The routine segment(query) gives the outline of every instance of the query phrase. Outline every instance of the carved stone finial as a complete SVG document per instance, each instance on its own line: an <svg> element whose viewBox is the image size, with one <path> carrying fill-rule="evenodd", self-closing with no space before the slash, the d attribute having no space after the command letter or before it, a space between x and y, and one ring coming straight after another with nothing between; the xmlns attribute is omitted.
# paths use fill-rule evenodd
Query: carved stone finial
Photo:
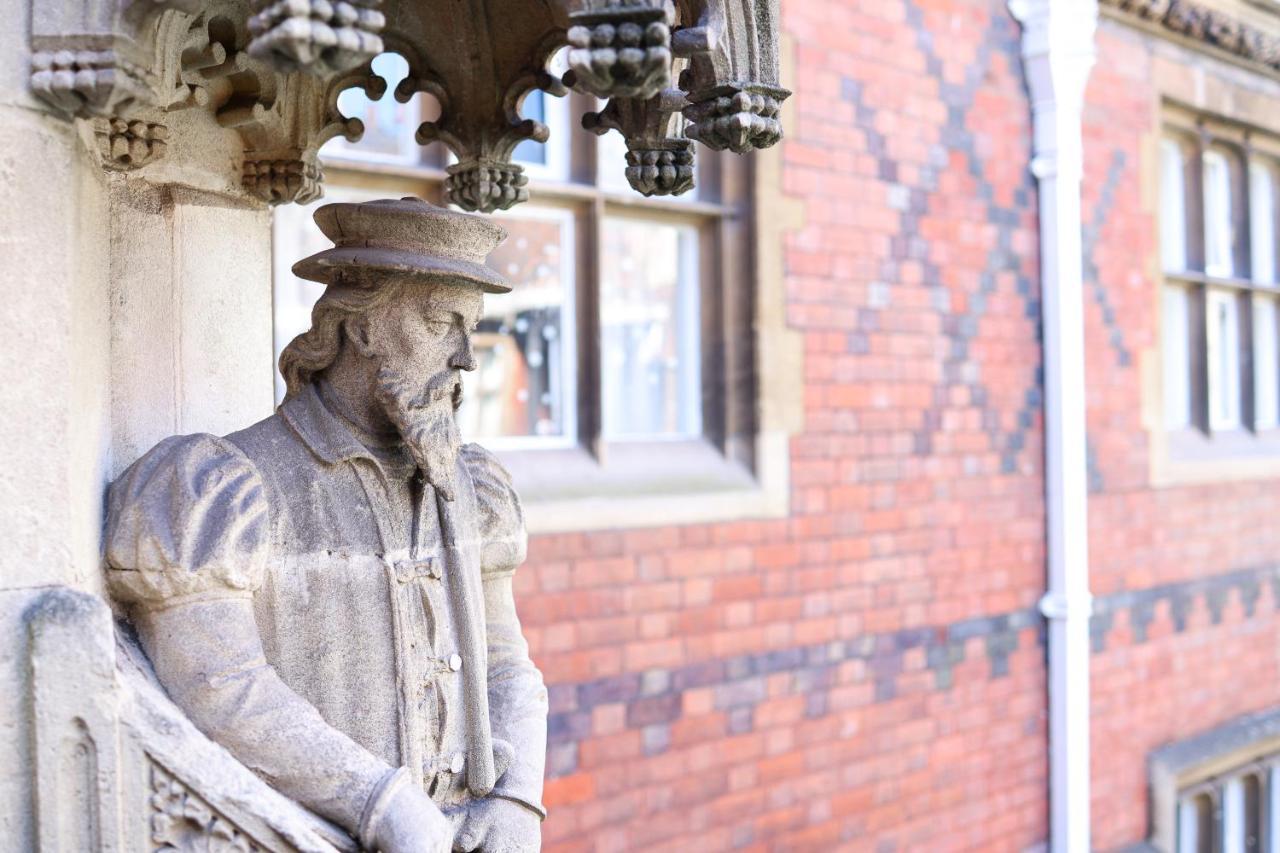
<svg viewBox="0 0 1280 853"><path fill-rule="evenodd" d="M168 130L164 125L140 120L127 120L121 118L99 119L94 128L104 165L109 168L124 170L138 168L164 156L167 144Z"/></svg>
<svg viewBox="0 0 1280 853"><path fill-rule="evenodd" d="M252 55L267 58L286 71L305 69L319 74L347 70L371 59L383 51L383 43L379 34L385 24L385 16L374 8L381 0L267 0L247 23L253 38L247 49Z"/></svg>
<svg viewBox="0 0 1280 853"><path fill-rule="evenodd" d="M669 84L672 58L670 25L671 17L667 9L645 3L625 3L571 14L567 37L569 45L568 60L572 75L566 79L573 88L604 98L623 97L644 99L655 95Z"/></svg>
<svg viewBox="0 0 1280 853"><path fill-rule="evenodd" d="M739 153L771 146L781 138L782 128L778 117L781 103L790 93L780 87L761 84L738 84L703 93L685 108L685 115L690 123L686 131L688 136L715 150L727 149Z"/></svg>
<svg viewBox="0 0 1280 853"><path fill-rule="evenodd" d="M667 139L651 147L633 149L628 141L626 177L632 187L644 196L665 195L680 195L694 187L694 161L693 142L687 139Z"/></svg>
<svg viewBox="0 0 1280 853"><path fill-rule="evenodd" d="M647 100L612 98L601 112L584 114L582 127L598 135L616 129L624 137L627 147L625 175L631 187L645 196L682 194L694 187L694 163L693 142L671 126L677 121L685 101L683 93L674 89L668 89Z"/></svg>
<svg viewBox="0 0 1280 853"><path fill-rule="evenodd" d="M528 200L527 177L523 173L522 167L517 164L482 159L453 165L447 168L448 176L445 183L445 190L450 200L465 210L489 213L499 209L504 210Z"/></svg>

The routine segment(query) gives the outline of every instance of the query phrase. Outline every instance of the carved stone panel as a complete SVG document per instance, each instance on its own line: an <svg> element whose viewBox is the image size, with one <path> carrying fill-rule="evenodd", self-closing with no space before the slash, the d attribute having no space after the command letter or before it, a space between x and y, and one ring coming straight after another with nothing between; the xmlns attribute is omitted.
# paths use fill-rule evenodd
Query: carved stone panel
<svg viewBox="0 0 1280 853"><path fill-rule="evenodd" d="M196 794L160 766L152 763L150 770L152 791L151 797L150 838L155 852L179 851L183 853L261 853L262 848L253 843L248 836Z"/></svg>

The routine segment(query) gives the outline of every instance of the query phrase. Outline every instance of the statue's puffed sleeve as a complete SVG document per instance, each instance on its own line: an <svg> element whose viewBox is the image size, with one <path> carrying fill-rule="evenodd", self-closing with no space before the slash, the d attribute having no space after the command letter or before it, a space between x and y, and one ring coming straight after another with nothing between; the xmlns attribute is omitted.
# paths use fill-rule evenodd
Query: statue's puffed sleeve
<svg viewBox="0 0 1280 853"><path fill-rule="evenodd" d="M526 559L527 537L519 501L511 485L509 475L493 455L476 445L465 445L462 454L476 490L479 527L483 541L481 563L484 590L488 651L488 691L492 733L495 739L508 741L514 749L513 761L494 787L493 795L517 801L545 817L542 799L547 733L547 694L541 674L531 661L515 608L512 580L516 568Z"/></svg>
<svg viewBox="0 0 1280 853"><path fill-rule="evenodd" d="M327 723L312 705L288 688L266 660L253 611L252 594L261 584L269 556L269 512L261 478L251 461L229 441L205 435L168 438L127 470L109 491L107 535L108 587L116 599L129 606L143 645L164 687L198 727L280 791L365 838L370 830L361 820L381 812L378 801L393 775L392 768Z"/></svg>

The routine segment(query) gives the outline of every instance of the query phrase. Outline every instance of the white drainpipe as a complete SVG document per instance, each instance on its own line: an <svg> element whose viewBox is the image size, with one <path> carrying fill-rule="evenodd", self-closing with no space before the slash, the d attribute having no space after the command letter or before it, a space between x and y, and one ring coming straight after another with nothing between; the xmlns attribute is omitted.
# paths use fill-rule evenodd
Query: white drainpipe
<svg viewBox="0 0 1280 853"><path fill-rule="evenodd" d="M1009 0L1009 9L1023 26L1022 54L1032 106L1034 136L1031 169L1038 181L1045 406L1045 476L1047 588L1039 606L1048 621L1048 681L1050 789L1050 846L1053 853L1088 853L1090 846L1090 710L1089 677L1091 595L1088 582L1087 501L1081 199L1082 163L1082 114L1085 84L1094 60L1097 0Z"/></svg>

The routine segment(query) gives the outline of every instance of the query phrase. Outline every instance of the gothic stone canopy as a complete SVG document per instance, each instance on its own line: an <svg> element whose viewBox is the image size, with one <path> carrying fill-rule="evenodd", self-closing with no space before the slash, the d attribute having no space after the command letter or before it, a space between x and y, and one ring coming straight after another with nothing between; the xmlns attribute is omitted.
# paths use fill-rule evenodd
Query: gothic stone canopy
<svg viewBox="0 0 1280 853"><path fill-rule="evenodd" d="M320 145L339 134L354 142L364 132L360 120L343 116L337 106L339 92L358 86L374 99L387 95L387 82L373 73L370 61L385 50L405 56L410 74L390 95L403 102L424 91L439 99L441 115L417 129L418 143L443 142L456 158L445 186L450 200L468 210L506 209L528 198L527 179L510 155L522 140L546 141L547 125L520 115L521 101L535 88L559 97L572 88L608 101L599 112L586 114L582 125L594 134L618 130L626 140L626 176L645 195L683 193L693 186L693 143L740 153L773 145L780 137L779 106L789 93L778 85L776 0L463 0L118 0L32 0L32 91L65 117L92 119L105 166L121 170L142 167L176 143L165 118L177 110L208 110L221 128L235 130L243 144L242 183L246 190L272 204L310 201L321 195ZM547 69L552 55L566 46L569 71L560 77Z"/></svg>

